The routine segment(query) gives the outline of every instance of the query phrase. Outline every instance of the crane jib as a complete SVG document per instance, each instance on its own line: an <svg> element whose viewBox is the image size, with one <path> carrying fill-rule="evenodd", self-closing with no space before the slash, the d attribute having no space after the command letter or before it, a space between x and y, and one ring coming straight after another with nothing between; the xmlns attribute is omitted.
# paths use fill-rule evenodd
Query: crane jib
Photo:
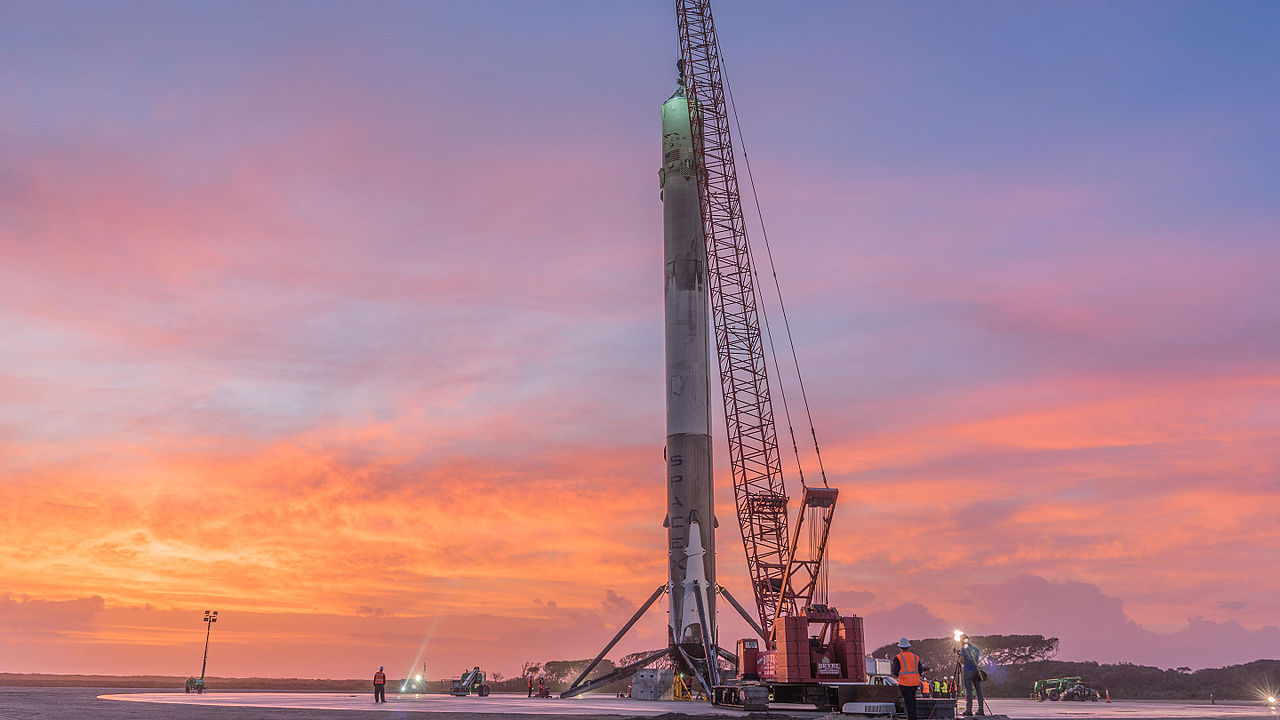
<svg viewBox="0 0 1280 720"><path fill-rule="evenodd" d="M794 615L811 604L818 581L835 495L818 493L812 501L830 503L818 519L820 546L809 549L808 558L797 558L800 525L811 500L807 490L793 538L787 515L787 500L772 406L751 254L742 210L719 47L708 0L677 0L677 20L681 52L681 69L689 101L692 134L707 255L708 278L735 497L748 568L762 628L769 633L776 617Z"/></svg>

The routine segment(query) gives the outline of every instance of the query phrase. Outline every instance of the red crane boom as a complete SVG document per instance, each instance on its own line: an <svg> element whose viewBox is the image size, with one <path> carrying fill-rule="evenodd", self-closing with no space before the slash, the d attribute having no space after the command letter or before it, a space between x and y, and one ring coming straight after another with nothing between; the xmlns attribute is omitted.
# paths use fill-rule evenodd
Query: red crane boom
<svg viewBox="0 0 1280 720"><path fill-rule="evenodd" d="M740 198L721 59L709 0L677 0L677 23L695 153L700 162L699 195L706 243L713 323L718 356L736 505L747 563L762 628L769 633L777 616L792 616L812 603L836 493L827 489L820 501L805 494L804 509L819 501L827 511L818 514L820 544L801 559L792 543L799 541L799 521L794 542L788 532L787 501L773 413L751 251ZM790 579L804 575L797 591Z"/></svg>
<svg viewBox="0 0 1280 720"><path fill-rule="evenodd" d="M737 513L761 625L767 632L781 606L794 613L794 599L781 596L788 549L787 502L772 409L749 245L741 204L715 28L708 0L677 0L677 23L696 155L701 161L699 179L700 201L707 250L713 323L718 355Z"/></svg>

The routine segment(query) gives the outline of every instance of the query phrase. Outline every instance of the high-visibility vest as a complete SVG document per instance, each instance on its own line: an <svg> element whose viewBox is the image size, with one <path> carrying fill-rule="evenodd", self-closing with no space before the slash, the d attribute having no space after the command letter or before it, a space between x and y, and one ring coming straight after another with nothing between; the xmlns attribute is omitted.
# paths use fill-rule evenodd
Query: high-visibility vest
<svg viewBox="0 0 1280 720"><path fill-rule="evenodd" d="M384 685L386 682L386 676L381 670L375 673L373 680L375 685Z"/></svg>
<svg viewBox="0 0 1280 720"><path fill-rule="evenodd" d="M899 685L906 686L919 686L921 682L919 670L919 659L917 655L909 651L904 650L898 654L896 658L899 662L900 671L897 678Z"/></svg>
<svg viewBox="0 0 1280 720"><path fill-rule="evenodd" d="M926 695L930 694L931 690L930 683L926 682L921 682L921 688L922 694Z"/></svg>

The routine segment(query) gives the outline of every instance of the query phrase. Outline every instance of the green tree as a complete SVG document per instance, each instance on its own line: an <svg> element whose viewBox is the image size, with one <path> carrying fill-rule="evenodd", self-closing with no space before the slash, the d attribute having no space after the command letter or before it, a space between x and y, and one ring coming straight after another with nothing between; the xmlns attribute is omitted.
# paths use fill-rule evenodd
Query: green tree
<svg viewBox="0 0 1280 720"><path fill-rule="evenodd" d="M1041 635L992 635L992 636L972 636L969 640L981 650L981 662L985 665L1005 666L1022 664L1050 659L1056 654L1059 644L1058 638L1047 638ZM912 648L934 675L949 673L957 661L956 644L952 637L912 640ZM890 658L900 652L896 644L889 644L876 649L871 653L873 657Z"/></svg>
<svg viewBox="0 0 1280 720"><path fill-rule="evenodd" d="M562 686L566 687L590 664L591 658L571 661L561 661L557 660L547 661L543 664L543 670L549 685ZM614 663L606 659L600 662L593 671L593 677L607 674L615 669Z"/></svg>

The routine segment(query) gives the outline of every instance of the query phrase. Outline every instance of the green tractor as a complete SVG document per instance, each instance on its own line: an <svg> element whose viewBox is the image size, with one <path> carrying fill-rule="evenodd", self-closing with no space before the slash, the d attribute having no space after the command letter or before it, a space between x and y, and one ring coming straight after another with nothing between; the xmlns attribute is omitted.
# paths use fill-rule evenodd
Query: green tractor
<svg viewBox="0 0 1280 720"><path fill-rule="evenodd" d="M459 697L475 694L480 697L487 697L490 693L490 686L485 682L486 678L484 672L477 666L466 672L461 678L453 680L450 694Z"/></svg>
<svg viewBox="0 0 1280 720"><path fill-rule="evenodd" d="M1100 693L1084 682L1081 677L1074 676L1072 677L1038 680L1034 682L1031 697L1039 701L1075 700L1080 701L1099 701Z"/></svg>
<svg viewBox="0 0 1280 720"><path fill-rule="evenodd" d="M1031 698L1040 701L1050 700L1055 701L1059 700L1063 691L1081 681L1081 677L1067 677L1063 678L1036 680L1033 684Z"/></svg>

